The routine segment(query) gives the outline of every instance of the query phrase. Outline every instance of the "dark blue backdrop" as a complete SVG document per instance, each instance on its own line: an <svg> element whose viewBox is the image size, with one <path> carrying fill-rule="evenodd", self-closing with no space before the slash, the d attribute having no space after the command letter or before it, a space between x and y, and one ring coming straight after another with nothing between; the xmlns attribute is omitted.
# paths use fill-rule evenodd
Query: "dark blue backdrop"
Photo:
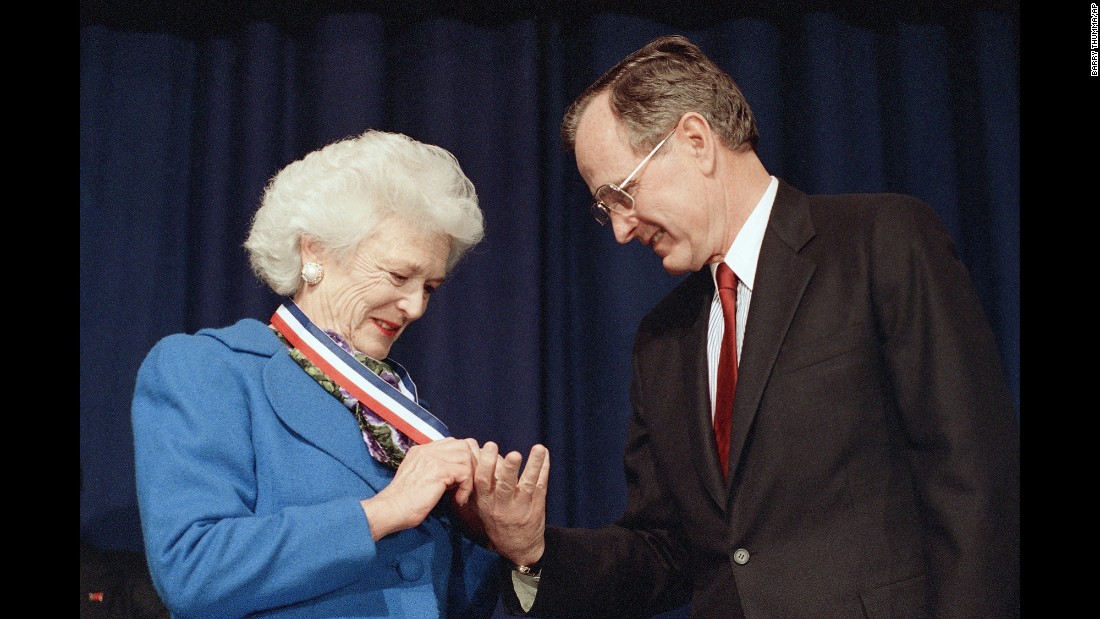
<svg viewBox="0 0 1100 619"><path fill-rule="evenodd" d="M245 316L267 320L279 300L252 278L241 244L266 180L281 167L326 142L371 128L403 132L454 151L478 189L487 222L487 237L434 298L429 313L399 341L392 354L410 369L435 411L455 432L523 451L540 441L553 452L548 514L553 524L597 526L615 519L625 504L621 459L628 409L629 354L634 331L643 314L676 282L641 245L621 247L587 215L588 193L559 142L558 129L564 106L603 70L656 35L681 32L696 41L738 80L757 115L762 131L761 158L772 172L807 192L894 191L913 194L932 204L953 232L994 328L1018 408L1020 391L1019 200L1019 16L1017 4L987 2L960 9L936 2L883 3L809 2L796 7L727 3L719 10L685 10L681 3L580 2L533 7L524 2L398 11L369 3L321 3L304 12L271 2L220 13L205 3L117 2L82 4L80 37L80 384L81 536L101 546L139 549L129 409L135 373L146 351L165 334L227 324Z"/></svg>

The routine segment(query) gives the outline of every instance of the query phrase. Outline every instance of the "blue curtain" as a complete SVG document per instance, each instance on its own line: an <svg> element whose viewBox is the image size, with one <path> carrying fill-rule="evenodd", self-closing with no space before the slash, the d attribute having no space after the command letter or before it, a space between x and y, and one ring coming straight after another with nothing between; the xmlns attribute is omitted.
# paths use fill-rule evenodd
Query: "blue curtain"
<svg viewBox="0 0 1100 619"><path fill-rule="evenodd" d="M540 441L552 450L549 519L554 525L601 526L618 516L625 504L621 459L629 408L630 347L640 318L680 280L665 273L656 257L638 244L620 246L586 214L589 194L560 143L558 128L565 106L603 70L656 35L680 32L699 44L741 84L762 128L761 157L771 172L809 193L892 191L917 195L936 208L955 237L995 331L1019 412L1019 7L991 7L911 14L849 11L813 5L795 12L724 10L711 24L692 23L619 7L576 14L497 12L489 2L477 18L428 10L400 19L384 11L315 12L305 17L235 14L234 21L165 19L136 25L82 11L80 48L80 386L81 536L103 547L140 549L129 416L135 373L147 349L166 334L228 324L244 316L266 320L280 301L252 277L242 245L266 180L284 165L327 142L371 128L402 132L453 151L479 191L488 235L435 296L428 313L397 342L392 355L409 368L433 410L459 436L472 436L524 452Z"/></svg>

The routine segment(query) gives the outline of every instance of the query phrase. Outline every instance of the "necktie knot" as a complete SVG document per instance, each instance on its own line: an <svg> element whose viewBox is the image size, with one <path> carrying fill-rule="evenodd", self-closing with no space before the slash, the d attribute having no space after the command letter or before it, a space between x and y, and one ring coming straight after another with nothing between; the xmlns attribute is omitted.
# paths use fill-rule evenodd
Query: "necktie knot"
<svg viewBox="0 0 1100 619"><path fill-rule="evenodd" d="M717 285L719 289L736 289L737 283L737 277L729 266L724 261L717 266L716 277Z"/></svg>

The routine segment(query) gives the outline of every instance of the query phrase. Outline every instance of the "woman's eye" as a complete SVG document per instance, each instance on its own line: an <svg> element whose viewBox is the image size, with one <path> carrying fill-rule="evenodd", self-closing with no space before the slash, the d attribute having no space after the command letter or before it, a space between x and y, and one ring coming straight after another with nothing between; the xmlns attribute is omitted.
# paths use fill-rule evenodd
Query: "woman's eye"
<svg viewBox="0 0 1100 619"><path fill-rule="evenodd" d="M394 281L402 284L408 280L407 276L394 272L390 272L390 276Z"/></svg>

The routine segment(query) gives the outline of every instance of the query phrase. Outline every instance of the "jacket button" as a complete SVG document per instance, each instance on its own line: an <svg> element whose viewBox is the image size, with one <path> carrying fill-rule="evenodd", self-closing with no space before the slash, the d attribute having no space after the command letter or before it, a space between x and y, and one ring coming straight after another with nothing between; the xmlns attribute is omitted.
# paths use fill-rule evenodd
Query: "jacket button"
<svg viewBox="0 0 1100 619"><path fill-rule="evenodd" d="M733 557L734 562L740 565L744 565L748 563L751 555L747 550L743 548L739 548L734 552Z"/></svg>
<svg viewBox="0 0 1100 619"><path fill-rule="evenodd" d="M407 581L417 581L423 574L423 567L421 561L412 557L403 557L398 564L398 571L401 577Z"/></svg>

